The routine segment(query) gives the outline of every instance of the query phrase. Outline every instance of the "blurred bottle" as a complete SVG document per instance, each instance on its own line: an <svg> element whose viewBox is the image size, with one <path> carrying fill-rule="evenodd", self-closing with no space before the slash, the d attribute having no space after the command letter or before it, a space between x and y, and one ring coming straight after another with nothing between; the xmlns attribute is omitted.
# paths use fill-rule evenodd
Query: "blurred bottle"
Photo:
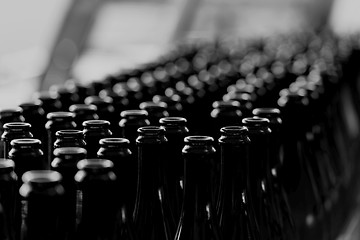
<svg viewBox="0 0 360 240"><path fill-rule="evenodd" d="M174 238L175 228L176 223L173 217L172 210L169 202L168 193L168 184L165 180L164 175L164 166L165 162L170 160L166 156L165 150L167 146L168 141L164 135L165 129L160 127L152 126L138 128L139 137L135 140L138 146L138 184L135 207L133 215L135 228L139 235L140 240L150 239L155 240L169 240Z"/></svg>
<svg viewBox="0 0 360 240"><path fill-rule="evenodd" d="M33 138L33 134L30 132L31 126L29 123L17 122L13 122L9 123L4 124L4 131L2 135L1 136L1 141L3 142L4 146L4 152L5 158L8 158L9 150L10 152L11 148L10 142L15 139L26 138Z"/></svg>
<svg viewBox="0 0 360 240"><path fill-rule="evenodd" d="M150 125L154 126L158 126L159 124L159 120L162 118L170 116L167 110L167 104L163 102L158 102L156 103L149 101L146 102L142 102L139 106L140 109L143 110L147 111L148 115L148 120L149 118Z"/></svg>
<svg viewBox="0 0 360 240"><path fill-rule="evenodd" d="M67 129L63 130L60 130L55 133L56 139L54 143L54 149L62 147L78 147L85 148L86 144L84 137L83 131L79 130L71 129Z"/></svg>
<svg viewBox="0 0 360 240"><path fill-rule="evenodd" d="M74 120L76 124L78 129L82 130L82 124L84 121L91 120L95 120L99 119L99 117L96 112L97 112L97 108L95 105L79 104L74 104L69 107L69 111L75 114Z"/></svg>
<svg viewBox="0 0 360 240"><path fill-rule="evenodd" d="M76 239L81 240L108 240L113 239L115 228L115 222L118 205L116 201L115 195L120 193L116 192L115 187L116 176L112 170L113 166L112 162L110 160L100 159L83 159L77 163L78 171L74 177L78 187L76 208L77 212L77 235Z"/></svg>
<svg viewBox="0 0 360 240"><path fill-rule="evenodd" d="M18 191L17 182L18 178L14 171L15 165L13 161L8 159L0 159L0 205L2 206L3 216L3 224L0 224L0 233L3 227L3 234L1 239L11 240L15 240L15 217L16 203L18 199L17 189Z"/></svg>
<svg viewBox="0 0 360 240"><path fill-rule="evenodd" d="M22 229L21 231L22 239L27 240L47 240L49 239L60 240L64 239L61 234L61 229L59 228L60 212L63 198L64 190L63 186L61 184L61 176L58 172L47 170L38 170L36 171L27 171L22 177L23 184L19 190L20 194L24 200L22 202Z"/></svg>
<svg viewBox="0 0 360 240"><path fill-rule="evenodd" d="M45 127L47 131L47 148L43 149L45 154L47 163L48 169L50 168L50 164L53 159L53 155L54 143L56 140L56 132L60 130L70 129L74 129L76 128L76 124L74 120L75 115L73 113L69 112L52 112L47 114L47 118L48 120L45 126Z"/></svg>
<svg viewBox="0 0 360 240"><path fill-rule="evenodd" d="M259 239L260 237L259 227L257 222L253 204L250 197L249 180L249 150L250 140L248 136L248 128L241 126L227 126L220 129L221 135L219 139L221 159L221 174L219 196L217 203L217 214L219 218L219 224L223 238L224 239Z"/></svg>
<svg viewBox="0 0 360 240"><path fill-rule="evenodd" d="M59 96L57 93L53 92L52 92L47 91L38 93L35 98L36 100L40 100L42 103L42 107L45 112L45 116L49 113L54 112L61 111L62 107L62 104L60 100L59 101Z"/></svg>
<svg viewBox="0 0 360 240"><path fill-rule="evenodd" d="M184 198L179 222L175 238L177 240L215 240L222 239L219 229L214 206L212 200L212 194L211 180L212 156L215 152L213 145L213 140L211 137L203 136L189 136L185 138L185 145L182 151L184 158Z"/></svg>
<svg viewBox="0 0 360 240"><path fill-rule="evenodd" d="M61 147L54 150L54 159L51 163L51 169L60 173L62 177L62 181L61 182L64 188L63 204L58 208L60 208L59 225L60 230L59 235L61 239L70 240L76 240L76 207L77 187L74 178L78 170L77 167L77 163L81 160L86 159L86 151L84 148L76 147Z"/></svg>
<svg viewBox="0 0 360 240"><path fill-rule="evenodd" d="M87 150L87 154L88 158L97 158L97 153L100 147L100 143L98 142L103 138L111 137L112 133L109 128L110 128L110 122L109 122L105 120L89 120L84 122L83 123L84 130L83 131L84 137L86 144L85 149Z"/></svg>

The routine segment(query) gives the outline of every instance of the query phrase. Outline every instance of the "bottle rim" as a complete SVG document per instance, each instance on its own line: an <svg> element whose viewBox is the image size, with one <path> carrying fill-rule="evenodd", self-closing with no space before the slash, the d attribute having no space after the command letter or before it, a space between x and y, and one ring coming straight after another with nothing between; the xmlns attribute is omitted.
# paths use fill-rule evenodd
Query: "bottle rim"
<svg viewBox="0 0 360 240"><path fill-rule="evenodd" d="M70 129L62 129L64 130L60 130L56 131L55 136L58 137L72 137L83 136L83 132L82 130Z"/></svg>
<svg viewBox="0 0 360 240"><path fill-rule="evenodd" d="M4 124L3 128L6 130L10 130L14 131L19 130L29 129L31 128L31 124L30 123L22 122L12 122Z"/></svg>
<svg viewBox="0 0 360 240"><path fill-rule="evenodd" d="M8 169L13 170L15 168L15 164L13 160L5 158L0 158L0 169Z"/></svg>
<svg viewBox="0 0 360 240"><path fill-rule="evenodd" d="M240 108L240 106L241 106L239 101L228 99L230 100L224 101L226 100L218 101L213 102L212 106L214 109L217 108Z"/></svg>
<svg viewBox="0 0 360 240"><path fill-rule="evenodd" d="M91 112L89 111L96 112L97 110L97 109L96 105L92 104L74 104L70 106L69 109L70 112L77 113L81 111L87 111Z"/></svg>
<svg viewBox="0 0 360 240"><path fill-rule="evenodd" d="M15 139L10 142L11 146L28 146L41 145L41 141L39 139L29 138L22 138L20 139Z"/></svg>
<svg viewBox="0 0 360 240"><path fill-rule="evenodd" d="M182 117L164 117L159 120L159 123L165 125L165 126L170 125L186 125L187 121L187 119Z"/></svg>
<svg viewBox="0 0 360 240"><path fill-rule="evenodd" d="M221 133L227 135L239 135L243 134L248 133L248 128L245 126L225 126L224 128L223 126L220 130Z"/></svg>
<svg viewBox="0 0 360 240"><path fill-rule="evenodd" d="M149 101L145 101L147 102L143 102L139 104L139 108L142 110L153 109L160 109L165 110L167 108L167 104L166 103L161 101L157 102Z"/></svg>
<svg viewBox="0 0 360 240"><path fill-rule="evenodd" d="M138 128L137 132L140 134L145 134L156 135L161 134L165 132L165 129L163 127L159 126L144 126L139 128Z"/></svg>
<svg viewBox="0 0 360 240"><path fill-rule="evenodd" d="M102 146L109 145L117 145L115 146L129 145L130 143L130 141L128 139L124 138L103 138L99 140L99 144Z"/></svg>
<svg viewBox="0 0 360 240"><path fill-rule="evenodd" d="M133 110L125 110L120 113L120 115L122 118L139 117L144 117L144 118L148 116L148 112L145 110L135 109L131 109Z"/></svg>
<svg viewBox="0 0 360 240"><path fill-rule="evenodd" d="M184 142L186 143L193 144L204 144L213 143L214 141L213 137L209 136L201 135L195 135L191 136L188 136L184 138Z"/></svg>
<svg viewBox="0 0 360 240"><path fill-rule="evenodd" d="M85 148L79 147L62 147L54 149L53 154L54 152L54 156L70 155L85 155L87 154L87 150Z"/></svg>
<svg viewBox="0 0 360 240"><path fill-rule="evenodd" d="M71 112L58 111L56 112L51 112L47 114L47 119L50 120L54 120L68 118L74 118L75 116L75 114Z"/></svg>
<svg viewBox="0 0 360 240"><path fill-rule="evenodd" d="M97 170L104 169L113 168L114 165L112 161L107 159L102 159L90 158L88 159L84 159L80 160L77 164L77 168L80 170Z"/></svg>
<svg viewBox="0 0 360 240"><path fill-rule="evenodd" d="M83 127L91 127L89 128L95 127L99 127L110 126L110 122L106 120L102 120L98 119L99 120L87 120L82 123Z"/></svg>
<svg viewBox="0 0 360 240"><path fill-rule="evenodd" d="M0 119L14 116L20 116L22 114L22 110L19 106L18 108L12 109L4 109L0 111Z"/></svg>
<svg viewBox="0 0 360 240"><path fill-rule="evenodd" d="M251 127L264 126L268 126L269 122L270 123L269 119L260 117L247 117L242 120L242 123L246 126Z"/></svg>
<svg viewBox="0 0 360 240"><path fill-rule="evenodd" d="M59 172L52 170L31 170L26 172L22 175L22 179L23 183L36 183L40 184L45 183L49 183L60 182L62 178L61 174Z"/></svg>

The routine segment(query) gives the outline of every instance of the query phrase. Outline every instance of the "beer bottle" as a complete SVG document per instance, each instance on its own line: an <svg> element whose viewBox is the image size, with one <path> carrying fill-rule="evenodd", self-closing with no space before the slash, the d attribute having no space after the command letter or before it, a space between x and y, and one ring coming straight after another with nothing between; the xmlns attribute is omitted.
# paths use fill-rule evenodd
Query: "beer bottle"
<svg viewBox="0 0 360 240"><path fill-rule="evenodd" d="M13 122L9 123L4 124L4 132L1 136L1 140L4 144L4 152L5 158L8 158L8 154L11 148L10 143L11 141L15 139L26 138L33 138L33 134L30 132L31 126L29 123L17 122Z"/></svg>
<svg viewBox="0 0 360 240"><path fill-rule="evenodd" d="M96 112L97 111L97 107L95 105L79 104L74 104L69 107L69 111L75 114L74 120L77 126L77 128L81 130L82 128L82 124L84 121L91 120L95 120L99 119L99 117Z"/></svg>
<svg viewBox="0 0 360 240"><path fill-rule="evenodd" d="M100 147L99 143L100 139L104 138L109 137L113 134L112 133L109 128L111 123L105 120L89 120L84 122L83 123L84 130L83 131L84 137L86 144L85 149L87 150L87 154L88 158L96 158L97 156L97 151L98 151Z"/></svg>
<svg viewBox="0 0 360 240"><path fill-rule="evenodd" d="M84 137L83 131L79 130L71 129L67 129L63 130L60 130L55 133L56 139L54 143L54 149L62 147L78 147L85 148L86 144Z"/></svg>

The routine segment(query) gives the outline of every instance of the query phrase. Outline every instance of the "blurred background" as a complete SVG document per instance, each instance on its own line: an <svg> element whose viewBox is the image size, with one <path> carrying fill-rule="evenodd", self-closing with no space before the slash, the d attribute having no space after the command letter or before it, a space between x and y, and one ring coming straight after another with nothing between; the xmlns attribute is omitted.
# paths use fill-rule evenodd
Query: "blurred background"
<svg viewBox="0 0 360 240"><path fill-rule="evenodd" d="M360 21L357 12L360 2L355 0L186 0L52 0L0 0L0 108L13 107L31 98L34 92L40 89L47 89L54 83L61 84L70 77L85 82L103 79L106 75L149 62L165 52L179 41L199 39L213 39L220 36L228 38L252 38L262 36L268 36L305 29L309 30L329 27L339 34L346 34L359 29Z"/></svg>

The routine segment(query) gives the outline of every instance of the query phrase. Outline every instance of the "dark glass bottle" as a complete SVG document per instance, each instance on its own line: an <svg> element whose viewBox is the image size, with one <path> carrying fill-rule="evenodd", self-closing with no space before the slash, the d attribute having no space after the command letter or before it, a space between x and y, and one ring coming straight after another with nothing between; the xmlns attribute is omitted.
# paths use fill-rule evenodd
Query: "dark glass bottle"
<svg viewBox="0 0 360 240"><path fill-rule="evenodd" d="M18 109L5 109L0 111L0 136L3 134L4 130L4 126L6 123L13 122L24 122L25 120L23 116L22 117L22 112L21 108L16 108ZM4 149L4 144L1 140L0 143L0 157L4 157L5 156Z"/></svg>
<svg viewBox="0 0 360 240"><path fill-rule="evenodd" d="M175 97L176 96L171 97L158 95L154 95L156 96L153 96L152 101L155 103L163 102L167 104L167 110L169 114L169 116L176 117L180 117L184 114L182 112L183 108L179 98L180 98L179 96Z"/></svg>
<svg viewBox="0 0 360 240"><path fill-rule="evenodd" d="M159 119L160 124L165 130L165 135L168 140L168 145L166 149L167 155L170 161L165 161L166 173L167 181L169 189L169 199L174 216L177 221L179 218L182 204L183 196L183 183L184 171L183 164L182 149L184 145L184 138L189 135L189 130L186 125L188 121L184 118L180 117L168 117Z"/></svg>
<svg viewBox="0 0 360 240"><path fill-rule="evenodd" d="M9 123L4 124L4 132L1 136L1 140L4 144L4 152L5 158L8 158L9 150L10 152L11 148L10 142L15 139L26 138L33 138L33 134L30 132L31 126L29 123L17 122L13 122Z"/></svg>
<svg viewBox="0 0 360 240"><path fill-rule="evenodd" d="M25 122L30 123L32 127L31 131L34 136L34 138L38 139L42 141L43 145L46 144L46 137L45 139L46 133L45 125L46 121L46 115L44 110L42 106L44 104L39 100L31 102L26 102L19 105L20 108L22 108L22 113L25 119Z"/></svg>
<svg viewBox="0 0 360 240"><path fill-rule="evenodd" d="M76 207L77 187L74 178L78 170L77 167L77 163L81 160L85 159L87 153L84 148L76 147L61 147L54 150L54 159L51 163L51 169L58 172L62 175L62 181L61 181L65 191L64 194L62 208L60 212L60 219L59 224L61 229L59 234L62 239L71 240L75 240L76 226Z"/></svg>
<svg viewBox="0 0 360 240"><path fill-rule="evenodd" d="M67 129L74 129L76 128L76 124L74 120L75 115L73 113L69 112L52 112L47 115L48 122L47 120L45 127L47 131L47 148L45 149L44 150L47 162L48 169L50 166L50 164L53 159L53 149L54 143L56 139L56 135L55 135L57 131Z"/></svg>
<svg viewBox="0 0 360 240"><path fill-rule="evenodd" d="M61 107L60 111L68 111L71 105L79 103L79 97L77 93L75 88L70 88L70 87L65 85L61 86L55 86L55 85L50 88L50 92L55 92L58 96L58 98L61 103Z"/></svg>
<svg viewBox="0 0 360 240"><path fill-rule="evenodd" d="M85 147L87 151L87 154L88 158L96 158L97 156L97 152L100 148L100 144L99 143L100 139L109 137L113 134L112 133L109 128L111 123L105 120L89 120L82 123L84 128L83 132L86 145Z"/></svg>
<svg viewBox="0 0 360 240"><path fill-rule="evenodd" d="M115 231L115 222L117 210L117 206L115 194L118 194L115 189L116 176L112 170L113 164L110 160L100 159L85 159L78 162L78 171L75 176L75 180L78 186L77 197L77 220L78 224L77 231L77 239L80 240L108 240L112 239Z"/></svg>
<svg viewBox="0 0 360 240"><path fill-rule="evenodd" d="M15 240L15 213L16 203L18 198L17 189L17 182L18 178L14 171L15 164L12 160L6 159L0 159L0 204L3 208L4 220L4 224L2 225L4 228L4 239L9 240Z"/></svg>
<svg viewBox="0 0 360 240"><path fill-rule="evenodd" d="M138 184L135 207L133 216L134 220L135 230L138 232L140 240L150 239L157 240L169 240L174 238L175 225L175 221L173 217L169 203L167 183L164 180L164 162L170 160L165 156L165 151L167 140L164 134L165 132L164 128L153 126L152 126L138 128L139 137L135 140L138 146Z"/></svg>
<svg viewBox="0 0 360 240"><path fill-rule="evenodd" d="M113 105L113 100L112 98L108 96L100 98L99 96L90 96L85 99L85 104L89 104L94 105L97 107L97 114L101 120L106 120L110 122L110 129L113 133L118 127L118 118L116 115L115 109Z"/></svg>
<svg viewBox="0 0 360 240"><path fill-rule="evenodd" d="M69 111L75 114L75 118L74 120L76 124L78 129L80 129L82 128L82 124L84 121L91 120L95 120L99 119L99 117L96 112L97 112L97 108L95 105L79 104L74 104L69 107Z"/></svg>
<svg viewBox="0 0 360 240"><path fill-rule="evenodd" d="M41 141L37 139L25 138L23 139L16 139L11 141L11 146L12 148L9 153L9 158L15 162L15 172L18 176L22 176L26 171L35 170L43 170L47 168L44 155L41 149Z"/></svg>
<svg viewBox="0 0 360 240"><path fill-rule="evenodd" d="M53 92L46 91L44 92L40 92L37 97L36 99L39 99L42 103L42 107L46 114L53 112L61 111L62 105L61 101L59 100L59 96L57 93Z"/></svg>
<svg viewBox="0 0 360 240"><path fill-rule="evenodd" d="M61 206L64 192L64 188L61 184L61 176L58 172L47 170L39 170L37 171L29 171L24 174L22 178L23 184L19 190L20 194L24 200L22 202L22 239L27 240L50 240L48 239L60 240L64 239L60 233L59 222L60 218L60 210L59 206Z"/></svg>
<svg viewBox="0 0 360 240"><path fill-rule="evenodd" d="M151 125L148 119L148 113L144 110L126 110L122 112L121 113L121 120L119 123L119 125L121 129L121 137L128 139L130 142L130 149L134 154L135 157L137 154L137 150L135 141L138 135L137 130L138 128Z"/></svg>
<svg viewBox="0 0 360 240"><path fill-rule="evenodd" d="M62 147L78 147L85 148L86 144L84 137L83 131L79 130L71 129L67 129L63 130L60 130L56 132L55 137L56 135L56 140L54 143L54 149Z"/></svg>
<svg viewBox="0 0 360 240"><path fill-rule="evenodd" d="M116 182L118 190L124 193L118 201L121 206L125 206L126 214L129 214L133 212L134 205L135 201L137 184L137 172L136 163L132 157L132 153L129 148L130 143L128 139L122 138L104 138L100 140L100 148L97 154L98 158L103 159L108 159L112 161L114 165L114 169L113 170L117 177L117 181Z"/></svg>
<svg viewBox="0 0 360 240"><path fill-rule="evenodd" d="M185 138L185 145L182 151L184 158L184 198L179 222L176 235L174 240L217 240L222 239L218 226L215 210L212 201L212 188L210 184L212 175L212 158L216 151L213 145L213 138L206 136L189 136Z"/></svg>
<svg viewBox="0 0 360 240"><path fill-rule="evenodd" d="M169 115L168 111L167 110L167 104L163 102L154 103L154 102L149 101L147 102L142 102L139 106L140 109L148 112L148 118L150 122L150 125L154 126L158 126L159 124L159 120L164 117L168 117Z"/></svg>
<svg viewBox="0 0 360 240"><path fill-rule="evenodd" d="M251 194L250 199L254 204L254 208L260 231L261 239L280 239L281 233L281 229L280 229L278 212L276 206L272 200L272 189L270 176L271 172L270 166L269 147L269 143L271 131L269 127L269 120L265 118L255 117L244 118L242 122L249 130L249 135L251 142L249 150L249 163L250 188Z"/></svg>

